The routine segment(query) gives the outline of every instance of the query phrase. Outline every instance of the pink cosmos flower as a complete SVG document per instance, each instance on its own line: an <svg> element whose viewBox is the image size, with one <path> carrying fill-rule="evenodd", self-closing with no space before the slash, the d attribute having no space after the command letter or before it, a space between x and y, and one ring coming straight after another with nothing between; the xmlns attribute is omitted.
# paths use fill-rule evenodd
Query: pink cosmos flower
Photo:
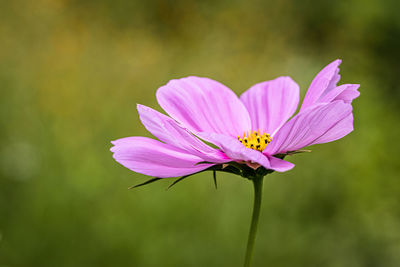
<svg viewBox="0 0 400 267"><path fill-rule="evenodd" d="M208 169L233 172L246 177L252 174L242 172L258 170L284 172L293 168L294 164L282 159L287 155L311 145L330 142L342 138L353 130L352 100L359 96L359 84L345 84L336 86L340 79L339 70L340 60L335 60L323 69L313 80L298 113L293 116L298 107L299 99L299 86L289 77L279 77L273 80L255 84L238 98L227 86L208 78L192 77L172 80L158 90L156 95L159 104L169 116L142 105L137 106L141 121L148 131L161 141L145 137L128 137L113 141L111 150L116 161L133 171L147 175L162 178L190 175Z"/></svg>

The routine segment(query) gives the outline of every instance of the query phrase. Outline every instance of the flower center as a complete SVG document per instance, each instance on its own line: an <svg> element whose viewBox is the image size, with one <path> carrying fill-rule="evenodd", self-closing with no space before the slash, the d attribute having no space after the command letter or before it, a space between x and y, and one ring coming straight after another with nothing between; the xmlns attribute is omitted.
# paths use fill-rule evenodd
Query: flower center
<svg viewBox="0 0 400 267"><path fill-rule="evenodd" d="M271 136L267 133L262 133L261 135L260 131L253 131L251 132L245 132L242 136L238 135L238 139L245 147L253 149L262 152L271 141L272 140Z"/></svg>

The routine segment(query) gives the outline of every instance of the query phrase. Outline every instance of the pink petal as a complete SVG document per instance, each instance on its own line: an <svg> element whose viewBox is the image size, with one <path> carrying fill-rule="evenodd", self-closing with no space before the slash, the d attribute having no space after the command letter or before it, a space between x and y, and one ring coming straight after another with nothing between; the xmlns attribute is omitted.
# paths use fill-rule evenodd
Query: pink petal
<svg viewBox="0 0 400 267"><path fill-rule="evenodd" d="M162 108L173 118L183 124L183 126L193 132L210 132L236 136L251 129L250 117L246 109L235 94L229 88L218 82L207 78L193 77L183 78L169 81L168 84L158 89L157 94L157 99Z"/></svg>
<svg viewBox="0 0 400 267"><path fill-rule="evenodd" d="M353 130L352 110L352 106L341 101L335 101L329 104L322 104L306 109L295 116L278 131L276 135L272 137L272 141L263 152L269 155L272 155L289 151L294 151L313 144L329 142L342 138Z"/></svg>
<svg viewBox="0 0 400 267"><path fill-rule="evenodd" d="M270 160L271 168L272 169L278 172L284 172L290 170L295 166L294 164L289 162L272 156L268 156L269 162Z"/></svg>
<svg viewBox="0 0 400 267"><path fill-rule="evenodd" d="M220 151L209 146L202 142L187 130L182 127L174 120L169 117L162 114L151 108L141 105L137 105L138 111L141 121L148 131L160 140L166 143L182 149L201 158L205 161L220 163L229 161L229 158Z"/></svg>
<svg viewBox="0 0 400 267"><path fill-rule="evenodd" d="M346 103L350 103L361 94L358 92L358 88L361 86L358 84L345 84L347 85L346 89L336 96L334 100L342 100Z"/></svg>
<svg viewBox="0 0 400 267"><path fill-rule="evenodd" d="M299 86L289 77L279 77L279 78L269 81L258 83L242 94L240 98L249 112L251 119L253 130L260 130L266 133L272 134L282 126L293 114L296 111L299 100Z"/></svg>
<svg viewBox="0 0 400 267"><path fill-rule="evenodd" d="M204 164L194 165L197 163L202 161L202 159L196 156L190 154L180 149L167 144L162 143L156 140L144 137L128 137L111 142L115 145L111 149L114 159L122 165L135 172L141 173L149 176L153 176L161 178L182 176L198 172L212 166L209 164Z"/></svg>
<svg viewBox="0 0 400 267"><path fill-rule="evenodd" d="M198 136L212 143L221 148L224 153L230 158L234 161L247 161L257 163L263 166L268 169L271 169L271 166L267 157L262 153L258 151L251 149L247 148L235 138L228 136L219 134L211 133L197 133Z"/></svg>
<svg viewBox="0 0 400 267"><path fill-rule="evenodd" d="M310 145L317 144L325 143L337 140L345 136L352 131L353 131L353 115L351 112L341 120L334 125L320 137L312 142Z"/></svg>
<svg viewBox="0 0 400 267"><path fill-rule="evenodd" d="M339 70L339 65L341 64L341 60L337 59L328 65L318 73L312 82L307 92L301 107L301 111L311 106L319 103L319 99L326 94L331 90L335 88L340 79Z"/></svg>
<svg viewBox="0 0 400 267"><path fill-rule="evenodd" d="M360 94L357 90L358 89L360 85L358 84L344 84L334 88L327 93L319 99L318 103L328 103L332 102L336 100L342 100L347 103L351 103L353 99L357 98Z"/></svg>

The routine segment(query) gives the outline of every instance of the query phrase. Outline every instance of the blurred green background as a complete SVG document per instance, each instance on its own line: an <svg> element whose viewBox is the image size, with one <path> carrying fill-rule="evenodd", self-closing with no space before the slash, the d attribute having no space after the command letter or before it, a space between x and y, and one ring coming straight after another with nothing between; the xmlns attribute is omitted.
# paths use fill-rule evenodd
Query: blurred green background
<svg viewBox="0 0 400 267"><path fill-rule="evenodd" d="M215 191L210 172L195 176L166 191L170 178L136 190L126 189L148 178L123 168L112 159L110 140L133 135L149 135L140 123L136 110L136 102L160 109L155 100L156 89L171 79L192 75L211 77L226 84L239 94L255 83L288 74L299 83L303 97L311 81L320 69L336 58L342 58L342 83L361 83L361 97L354 102L355 131L340 141L312 148L313 153L292 156L296 168L286 173L269 175L264 185L264 200L253 266L400 267L400 179L399 146L400 126L399 112L400 88L398 80L400 72L400 22L398 1L366 0L334 1L240 1L182 0L176 1L78 0L1 1L0 16L0 143L0 266L77 266L242 266L252 204L252 185L247 180L231 175L219 175L219 189Z"/></svg>

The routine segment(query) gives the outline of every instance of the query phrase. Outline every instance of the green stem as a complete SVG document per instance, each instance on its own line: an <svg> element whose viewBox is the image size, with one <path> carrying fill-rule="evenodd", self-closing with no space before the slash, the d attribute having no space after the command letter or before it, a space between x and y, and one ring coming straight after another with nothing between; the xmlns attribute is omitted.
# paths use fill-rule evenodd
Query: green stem
<svg viewBox="0 0 400 267"><path fill-rule="evenodd" d="M248 239L246 254L245 258L244 267L250 267L253 255L255 240L257 232L257 228L259 219L260 211L262 196L263 176L259 176L252 179L252 180L254 187L254 198L253 211L250 229Z"/></svg>

